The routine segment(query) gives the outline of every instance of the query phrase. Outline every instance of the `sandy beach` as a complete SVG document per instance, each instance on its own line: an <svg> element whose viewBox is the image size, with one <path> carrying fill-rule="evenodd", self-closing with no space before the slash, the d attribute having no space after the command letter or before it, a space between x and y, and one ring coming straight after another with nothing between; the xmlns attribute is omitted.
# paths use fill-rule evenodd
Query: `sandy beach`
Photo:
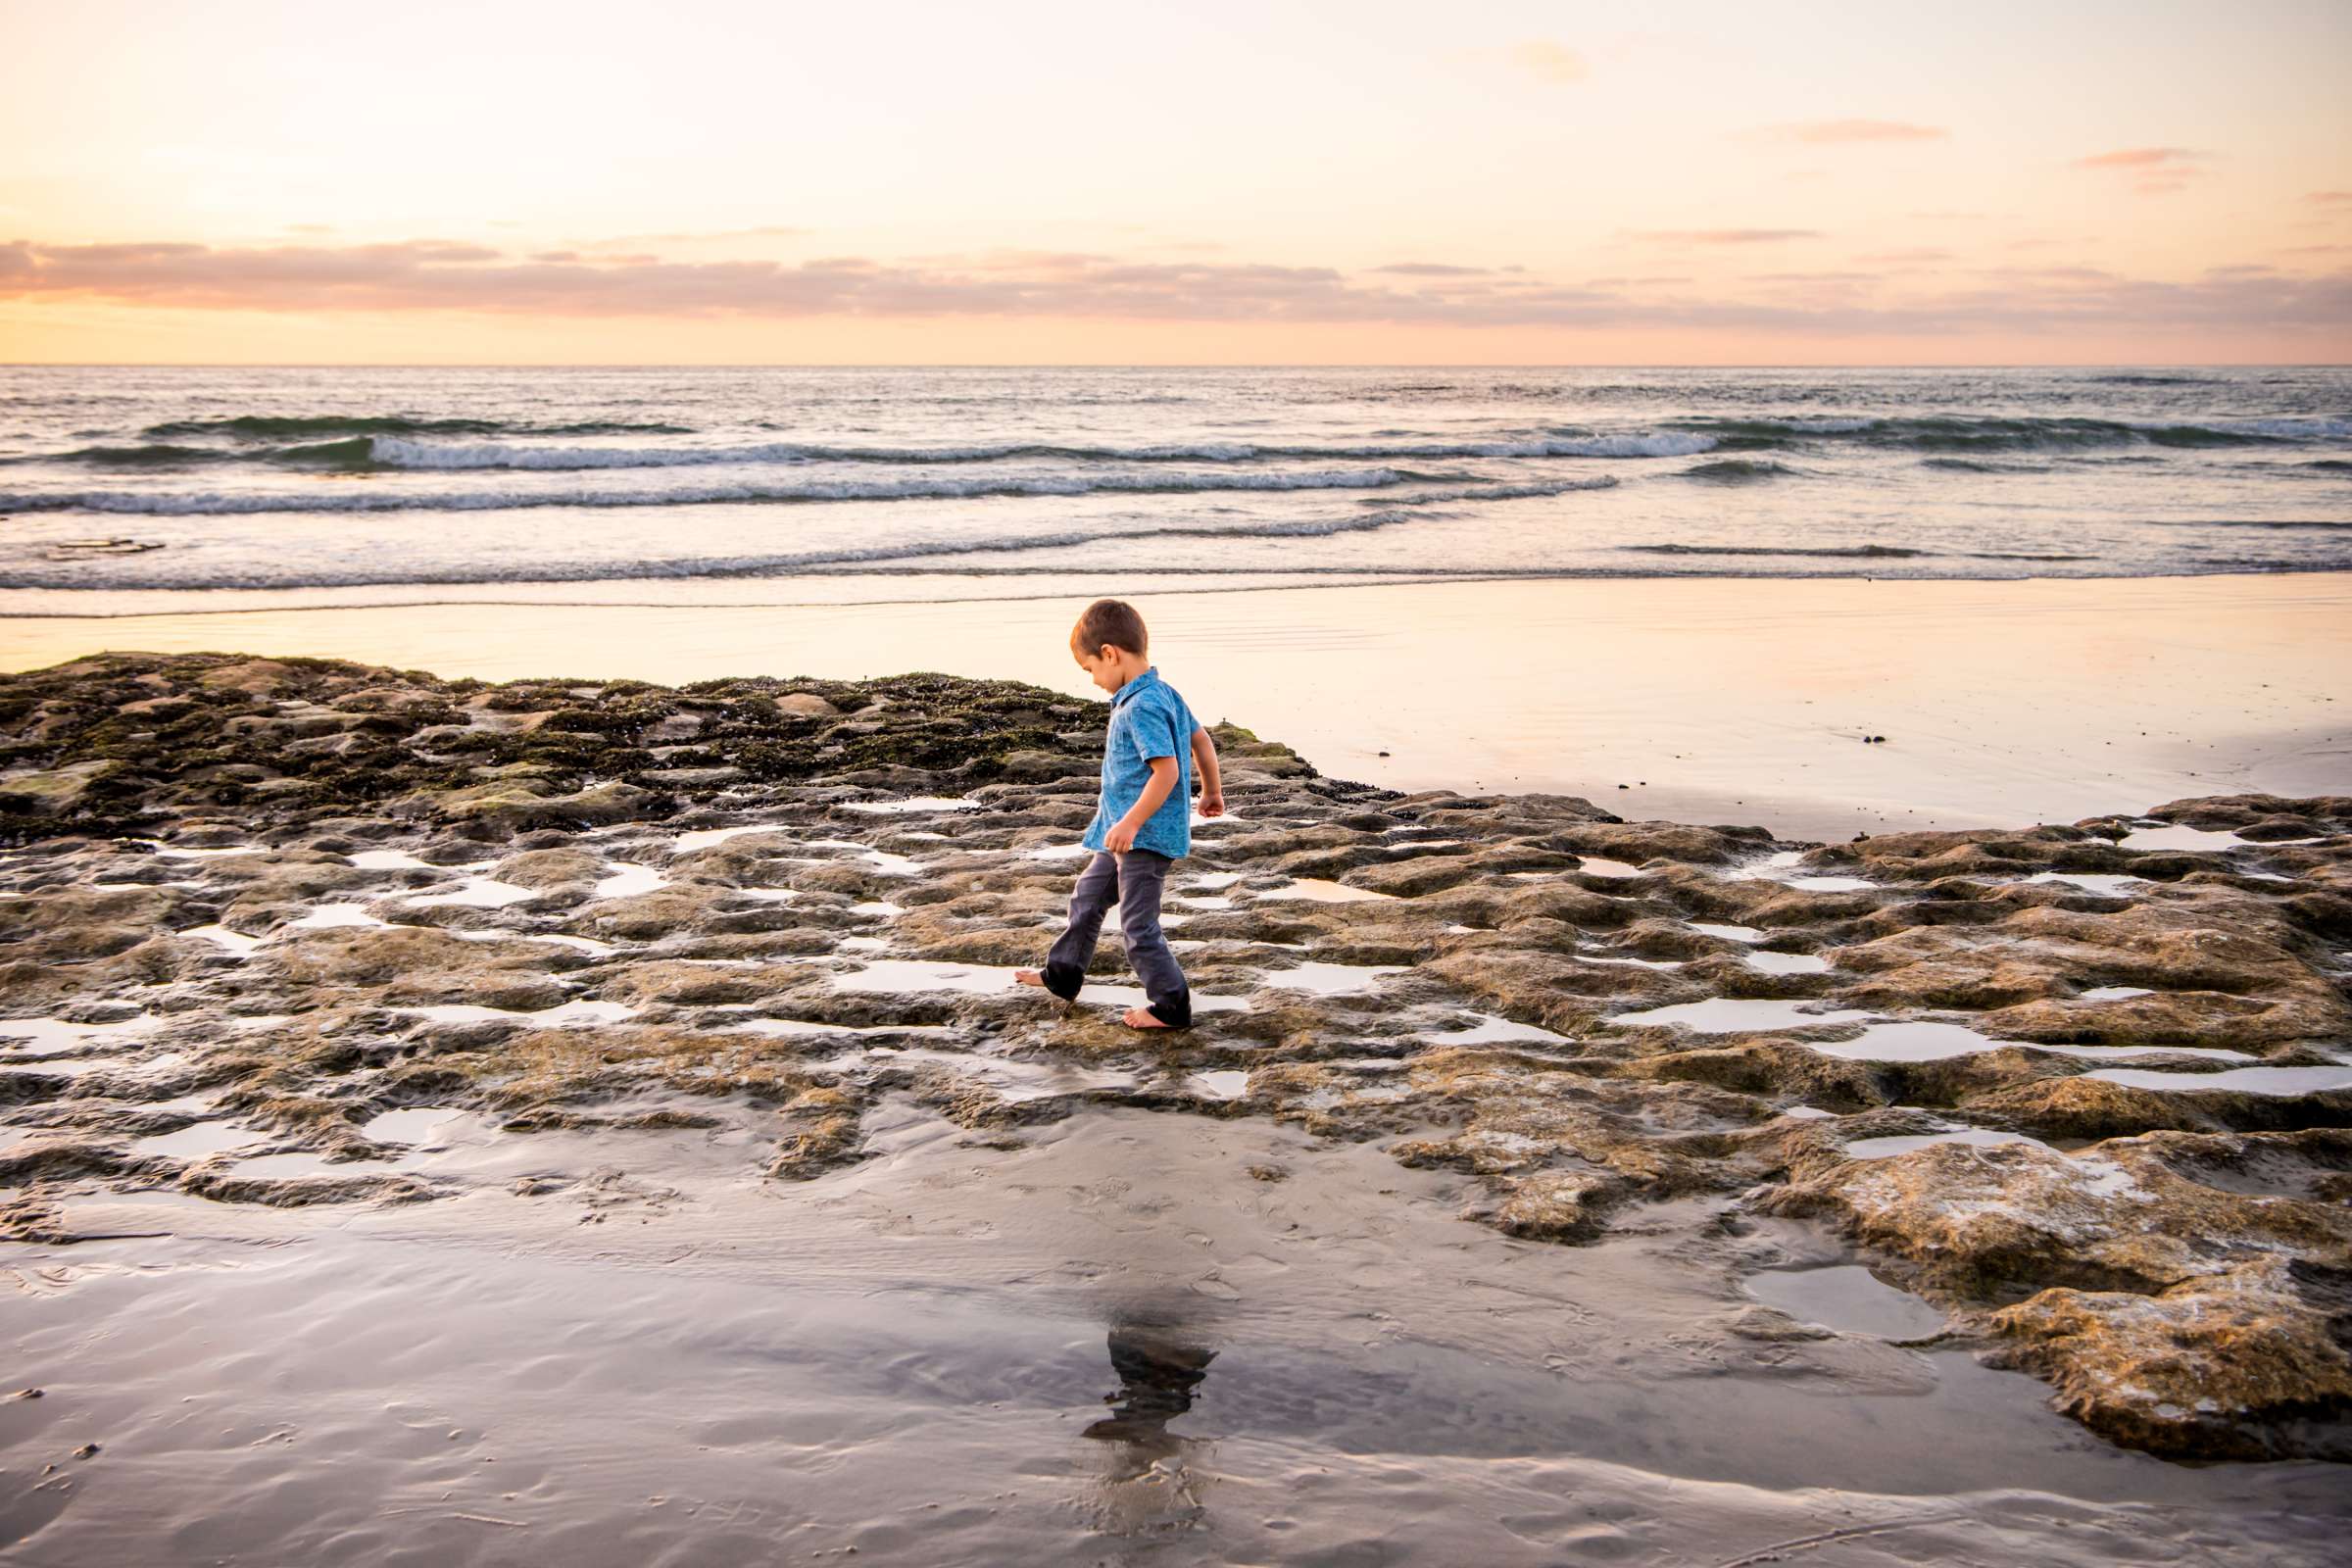
<svg viewBox="0 0 2352 1568"><path fill-rule="evenodd" d="M1630 815L1763 824L1791 836L1825 839L1866 831L2063 821L2197 795L2259 791L2297 795L2352 791L2352 576L2322 574L2014 582L1689 579L1510 581L1230 592L1140 592L1167 667L1198 710L1286 740L1332 774L1390 787L1550 791L1589 796ZM1060 643L1088 597L1155 586L1102 578L1058 598L972 600L970 579L829 579L826 603L796 603L807 584L753 592L740 583L632 584L487 602L0 620L0 669L27 669L105 649L215 650L338 658L490 680L564 673L673 683L750 674L853 678L915 669L1029 681L1077 696L1087 689Z"/></svg>
<svg viewBox="0 0 2352 1568"><path fill-rule="evenodd" d="M1222 728L1231 816L1203 822L1169 905L1200 1021L1185 1035L1141 1038L1114 1021L1138 998L1111 943L1074 1005L1009 984L1054 931L1093 794L1102 708L1045 687L939 676L654 684L590 676L493 684L310 660L122 654L4 680L0 918L0 1171L18 1298L0 1525L28 1563L176 1558L748 1563L801 1555L944 1563L1141 1553L1168 1562L1812 1560L2328 1561L2343 1528L2345 1199L2352 799L2220 793L2042 827L1802 837L1642 817L1621 795L1396 790L1334 778L1276 738Z"/></svg>

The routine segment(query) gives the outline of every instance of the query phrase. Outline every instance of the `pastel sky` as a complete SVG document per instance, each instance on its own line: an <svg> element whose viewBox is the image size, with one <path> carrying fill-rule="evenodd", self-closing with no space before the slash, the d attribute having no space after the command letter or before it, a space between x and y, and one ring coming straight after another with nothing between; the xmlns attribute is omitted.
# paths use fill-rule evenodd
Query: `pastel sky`
<svg viewBox="0 0 2352 1568"><path fill-rule="evenodd" d="M1605 5L1489 3L892 4L308 4L0 1L0 362L309 363L1039 363L1916 364L2352 361L2352 4Z"/></svg>

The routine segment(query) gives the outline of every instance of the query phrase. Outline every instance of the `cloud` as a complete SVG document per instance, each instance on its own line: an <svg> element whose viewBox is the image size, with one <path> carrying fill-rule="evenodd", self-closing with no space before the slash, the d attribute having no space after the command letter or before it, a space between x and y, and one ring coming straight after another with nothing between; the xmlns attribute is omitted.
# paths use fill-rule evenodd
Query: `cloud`
<svg viewBox="0 0 2352 1568"><path fill-rule="evenodd" d="M1884 265L1922 265L1953 260L1954 253L1947 250L1928 248L1908 248L1856 256L1855 260L1862 263Z"/></svg>
<svg viewBox="0 0 2352 1568"><path fill-rule="evenodd" d="M1561 44L1545 40L1527 40L1510 46L1504 53L1512 65L1544 80L1557 84L1571 84L1585 80L1590 74L1590 67L1581 54Z"/></svg>
<svg viewBox="0 0 2352 1568"><path fill-rule="evenodd" d="M2075 159L2073 167L2132 177L2134 191L2144 195L2171 194L2186 187L2189 181L2204 174L2207 155L2197 150L2175 147L2143 147L2118 150Z"/></svg>
<svg viewBox="0 0 2352 1568"><path fill-rule="evenodd" d="M2150 147L2119 150L2081 158L2074 161L2076 166L2083 169L2142 171L2179 168L2200 162L2205 156L2195 150L2165 147Z"/></svg>
<svg viewBox="0 0 2352 1568"><path fill-rule="evenodd" d="M1771 125L1746 133L1750 139L1819 145L1910 142L1946 139L1950 133L1947 128L1894 121L1851 118L1791 122Z"/></svg>
<svg viewBox="0 0 2352 1568"><path fill-rule="evenodd" d="M786 225L763 225L718 231L678 231L625 235L599 240L571 242L580 250L613 249L633 246L724 243L749 239L800 237L811 232L804 228Z"/></svg>
<svg viewBox="0 0 2352 1568"><path fill-rule="evenodd" d="M291 313L450 311L554 318L1068 318L1245 323L1375 323L1454 327L1744 330L1807 338L1893 337L2274 329L2352 333L2352 269L2314 277L2224 269L2185 282L2142 280L2085 268L1984 269L1956 286L1854 273L1771 273L1762 296L1724 286L1678 295L1644 291L1666 277L1561 284L1519 272L1409 274L1409 288L1329 267L1147 261L1065 252L1004 252L908 262L847 255L788 265L769 260L675 261L649 254L559 260L561 251L512 257L477 246L432 239L347 246L219 247L172 241L58 245L22 239L0 244L0 297L30 301L101 300L136 306ZM1865 302L1853 284L1873 284Z"/></svg>
<svg viewBox="0 0 2352 1568"><path fill-rule="evenodd" d="M1396 263L1370 268L1371 272L1433 277L1468 276L1488 273L1491 269L1437 263Z"/></svg>
<svg viewBox="0 0 2352 1568"><path fill-rule="evenodd" d="M1715 229L1666 230L1641 230L1629 231L1633 238L1656 243L1708 246L1770 243L1824 237L1819 230L1788 228L1720 228Z"/></svg>
<svg viewBox="0 0 2352 1568"><path fill-rule="evenodd" d="M2306 203L2327 206L2337 206L2352 205L2352 190L2328 190L2309 193L2303 199Z"/></svg>

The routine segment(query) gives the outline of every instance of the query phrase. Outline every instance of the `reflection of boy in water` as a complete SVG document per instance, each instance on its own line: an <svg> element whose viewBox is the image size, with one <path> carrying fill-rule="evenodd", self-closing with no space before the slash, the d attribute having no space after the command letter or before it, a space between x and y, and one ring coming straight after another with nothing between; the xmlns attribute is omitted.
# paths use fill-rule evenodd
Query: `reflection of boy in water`
<svg viewBox="0 0 2352 1568"><path fill-rule="evenodd" d="M1178 1440L1165 1431L1167 1423L1191 1408L1193 1391L1201 1383L1216 1351L1175 1337L1167 1331L1144 1326L1113 1326L1106 1337L1109 1358L1123 1385L1116 1395L1105 1396L1114 1413L1086 1427L1084 1437L1172 1449Z"/></svg>

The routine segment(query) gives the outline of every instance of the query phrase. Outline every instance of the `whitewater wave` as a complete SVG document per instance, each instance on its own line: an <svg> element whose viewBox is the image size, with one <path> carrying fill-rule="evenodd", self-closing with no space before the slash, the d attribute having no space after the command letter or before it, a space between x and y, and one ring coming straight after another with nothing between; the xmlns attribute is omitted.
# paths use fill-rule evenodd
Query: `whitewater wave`
<svg viewBox="0 0 2352 1568"><path fill-rule="evenodd" d="M1727 449L1784 446L1821 438L1852 438L1867 444L1895 446L1930 452L2054 450L2141 445L2176 448L2335 441L2352 437L2352 420L2321 416L2286 416L2157 423L2080 417L1933 416L1898 417L1695 418L1668 421L1673 428L1713 435Z"/></svg>
<svg viewBox="0 0 2352 1568"><path fill-rule="evenodd" d="M748 464L866 463L922 466L1016 460L1049 460L1131 463L1474 459L1481 458L1624 458L1688 456L1712 449L1713 439L1695 434L1647 431L1481 442L1414 442L1316 445L1204 442L1118 446L997 443L935 447L876 447L779 442L699 447L596 447L432 443L386 437L373 438L369 458L378 466L414 469L573 469L688 466Z"/></svg>
<svg viewBox="0 0 2352 1568"><path fill-rule="evenodd" d="M72 511L167 515L211 515L324 512L489 511L552 507L589 508L960 499L1011 496L1075 496L1102 492L1141 494L1386 488L1428 478L1404 469L1383 467L1294 472L1208 472L990 475L956 478L813 481L796 484L754 483L655 488L514 491L378 490L340 486L282 492L143 492L139 491L0 492L0 513Z"/></svg>
<svg viewBox="0 0 2352 1568"><path fill-rule="evenodd" d="M454 434L478 435L514 434L557 435L692 434L692 427L661 422L608 421L573 421L549 424L470 418L422 418L405 416L316 415L312 416L242 416L220 418L173 420L148 426L141 433L152 438L222 436L246 440L292 439L325 436Z"/></svg>

